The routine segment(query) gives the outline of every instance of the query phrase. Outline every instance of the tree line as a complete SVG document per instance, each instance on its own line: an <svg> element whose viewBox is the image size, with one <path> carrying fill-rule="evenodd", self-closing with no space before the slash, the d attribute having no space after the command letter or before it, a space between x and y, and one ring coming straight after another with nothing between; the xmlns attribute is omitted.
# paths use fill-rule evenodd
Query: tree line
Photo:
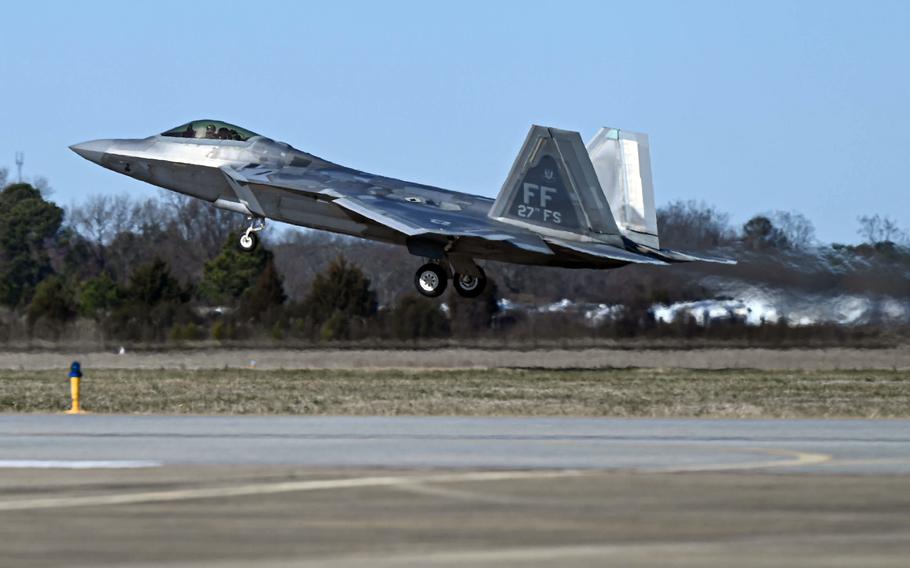
<svg viewBox="0 0 910 568"><path fill-rule="evenodd" d="M670 269L635 266L612 271L568 270L487 263L485 268L493 283L480 299L465 300L452 293L441 302L420 297L412 291L411 274L418 261L401 248L313 231L270 229L264 246L249 254L234 248L245 219L200 201L169 193L157 198L133 199L122 196L92 196L66 211L29 183L12 183L0 190L0 301L5 339L84 339L152 343L201 340L240 341L247 339L322 341L379 338L405 339L490 336L523 338L580 335L615 336L704 333L686 322L664 327L653 321L653 305L709 298L719 293L711 282L739 280L816 291L847 290L905 298L910 295L910 261L905 234L888 217L866 216L858 220L865 243L853 246L817 243L811 223L799 213L775 212L755 216L737 230L726 215L709 206L693 202L674 202L658 211L662 245L689 250L709 250L741 259L740 266L680 265ZM619 316L595 327L559 314L525 314L501 311L500 296L531 305L566 299L622 305Z"/></svg>

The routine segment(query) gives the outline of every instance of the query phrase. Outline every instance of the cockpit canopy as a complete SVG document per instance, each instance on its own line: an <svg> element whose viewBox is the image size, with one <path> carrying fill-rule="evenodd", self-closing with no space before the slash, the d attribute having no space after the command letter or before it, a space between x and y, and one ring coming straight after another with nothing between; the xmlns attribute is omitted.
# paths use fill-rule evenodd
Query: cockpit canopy
<svg viewBox="0 0 910 568"><path fill-rule="evenodd" d="M250 138L258 135L248 130L224 122L212 120L198 120L180 126L162 133L161 135L168 137L201 139L224 140L246 141Z"/></svg>

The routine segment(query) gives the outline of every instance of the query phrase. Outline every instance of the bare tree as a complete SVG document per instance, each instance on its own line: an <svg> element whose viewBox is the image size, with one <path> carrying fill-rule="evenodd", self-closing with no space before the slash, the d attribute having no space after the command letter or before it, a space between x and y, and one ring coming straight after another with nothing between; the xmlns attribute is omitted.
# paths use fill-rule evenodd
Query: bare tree
<svg viewBox="0 0 910 568"><path fill-rule="evenodd" d="M241 231L247 224L243 216L238 213L222 210L202 200L174 193L167 192L162 199L164 206L168 209L172 228L184 240L193 243L200 255L201 260L206 261L217 255L225 242L231 234Z"/></svg>
<svg viewBox="0 0 910 568"><path fill-rule="evenodd" d="M708 249L727 244L733 240L734 234L729 224L729 215L703 203L691 201L675 201L658 210L657 217L661 244L692 249Z"/></svg>
<svg viewBox="0 0 910 568"><path fill-rule="evenodd" d="M786 239L790 246L800 249L806 249L811 247L816 243L815 230L814 226L810 220L802 214L794 211L784 211L778 210L768 215L774 225L782 234Z"/></svg>
<svg viewBox="0 0 910 568"><path fill-rule="evenodd" d="M773 222L767 217L763 215L757 215L752 218L743 225L742 232L742 241L747 248L753 250L782 249L788 248L789 243L785 235L779 228L774 226Z"/></svg>
<svg viewBox="0 0 910 568"><path fill-rule="evenodd" d="M900 229L896 221L886 216L876 215L862 215L857 218L860 226L857 232L867 243L872 244L887 242L907 242L907 235L904 231Z"/></svg>
<svg viewBox="0 0 910 568"><path fill-rule="evenodd" d="M112 196L108 195L92 195L85 200L83 204L70 208L67 216L69 223L76 231L99 247L108 245L114 237L120 233L133 230L133 202L125 195Z"/></svg>
<svg viewBox="0 0 910 568"><path fill-rule="evenodd" d="M43 176L35 176L32 181L32 186L39 190L42 196L46 199L55 192L53 188L52 188L47 178Z"/></svg>
<svg viewBox="0 0 910 568"><path fill-rule="evenodd" d="M159 199L149 198L143 201L134 202L131 207L130 212L130 219L131 231L144 235L157 234L167 230L172 220L170 208L164 204Z"/></svg>

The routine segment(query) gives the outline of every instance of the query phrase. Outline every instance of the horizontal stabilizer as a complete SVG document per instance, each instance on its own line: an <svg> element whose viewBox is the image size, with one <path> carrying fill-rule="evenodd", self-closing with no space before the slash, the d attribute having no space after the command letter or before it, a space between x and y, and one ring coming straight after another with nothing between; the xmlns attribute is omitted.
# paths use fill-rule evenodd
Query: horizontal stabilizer
<svg viewBox="0 0 910 568"><path fill-rule="evenodd" d="M705 262L732 265L736 265L737 261L733 259L683 252L670 249L659 249L658 255L669 262Z"/></svg>
<svg viewBox="0 0 910 568"><path fill-rule="evenodd" d="M575 241L566 241L558 239L549 238L545 238L546 243L556 248L570 251L578 255L600 260L610 260L625 263L660 265L668 264L662 260L632 252L609 245L592 243L586 243Z"/></svg>
<svg viewBox="0 0 910 568"><path fill-rule="evenodd" d="M692 262L704 262L731 265L737 264L737 260L694 253L678 251L671 249L654 249L641 245L637 245L636 248L639 253L648 255L660 259L669 263Z"/></svg>

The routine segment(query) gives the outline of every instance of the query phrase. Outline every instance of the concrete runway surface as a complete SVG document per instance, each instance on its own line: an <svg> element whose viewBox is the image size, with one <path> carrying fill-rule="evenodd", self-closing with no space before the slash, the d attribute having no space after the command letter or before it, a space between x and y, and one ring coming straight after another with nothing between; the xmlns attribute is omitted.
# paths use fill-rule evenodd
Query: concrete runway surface
<svg viewBox="0 0 910 568"><path fill-rule="evenodd" d="M910 553L910 421L561 419L545 418L75 416L0 415L0 557L2 566L401 566L782 566L906 566Z"/></svg>

